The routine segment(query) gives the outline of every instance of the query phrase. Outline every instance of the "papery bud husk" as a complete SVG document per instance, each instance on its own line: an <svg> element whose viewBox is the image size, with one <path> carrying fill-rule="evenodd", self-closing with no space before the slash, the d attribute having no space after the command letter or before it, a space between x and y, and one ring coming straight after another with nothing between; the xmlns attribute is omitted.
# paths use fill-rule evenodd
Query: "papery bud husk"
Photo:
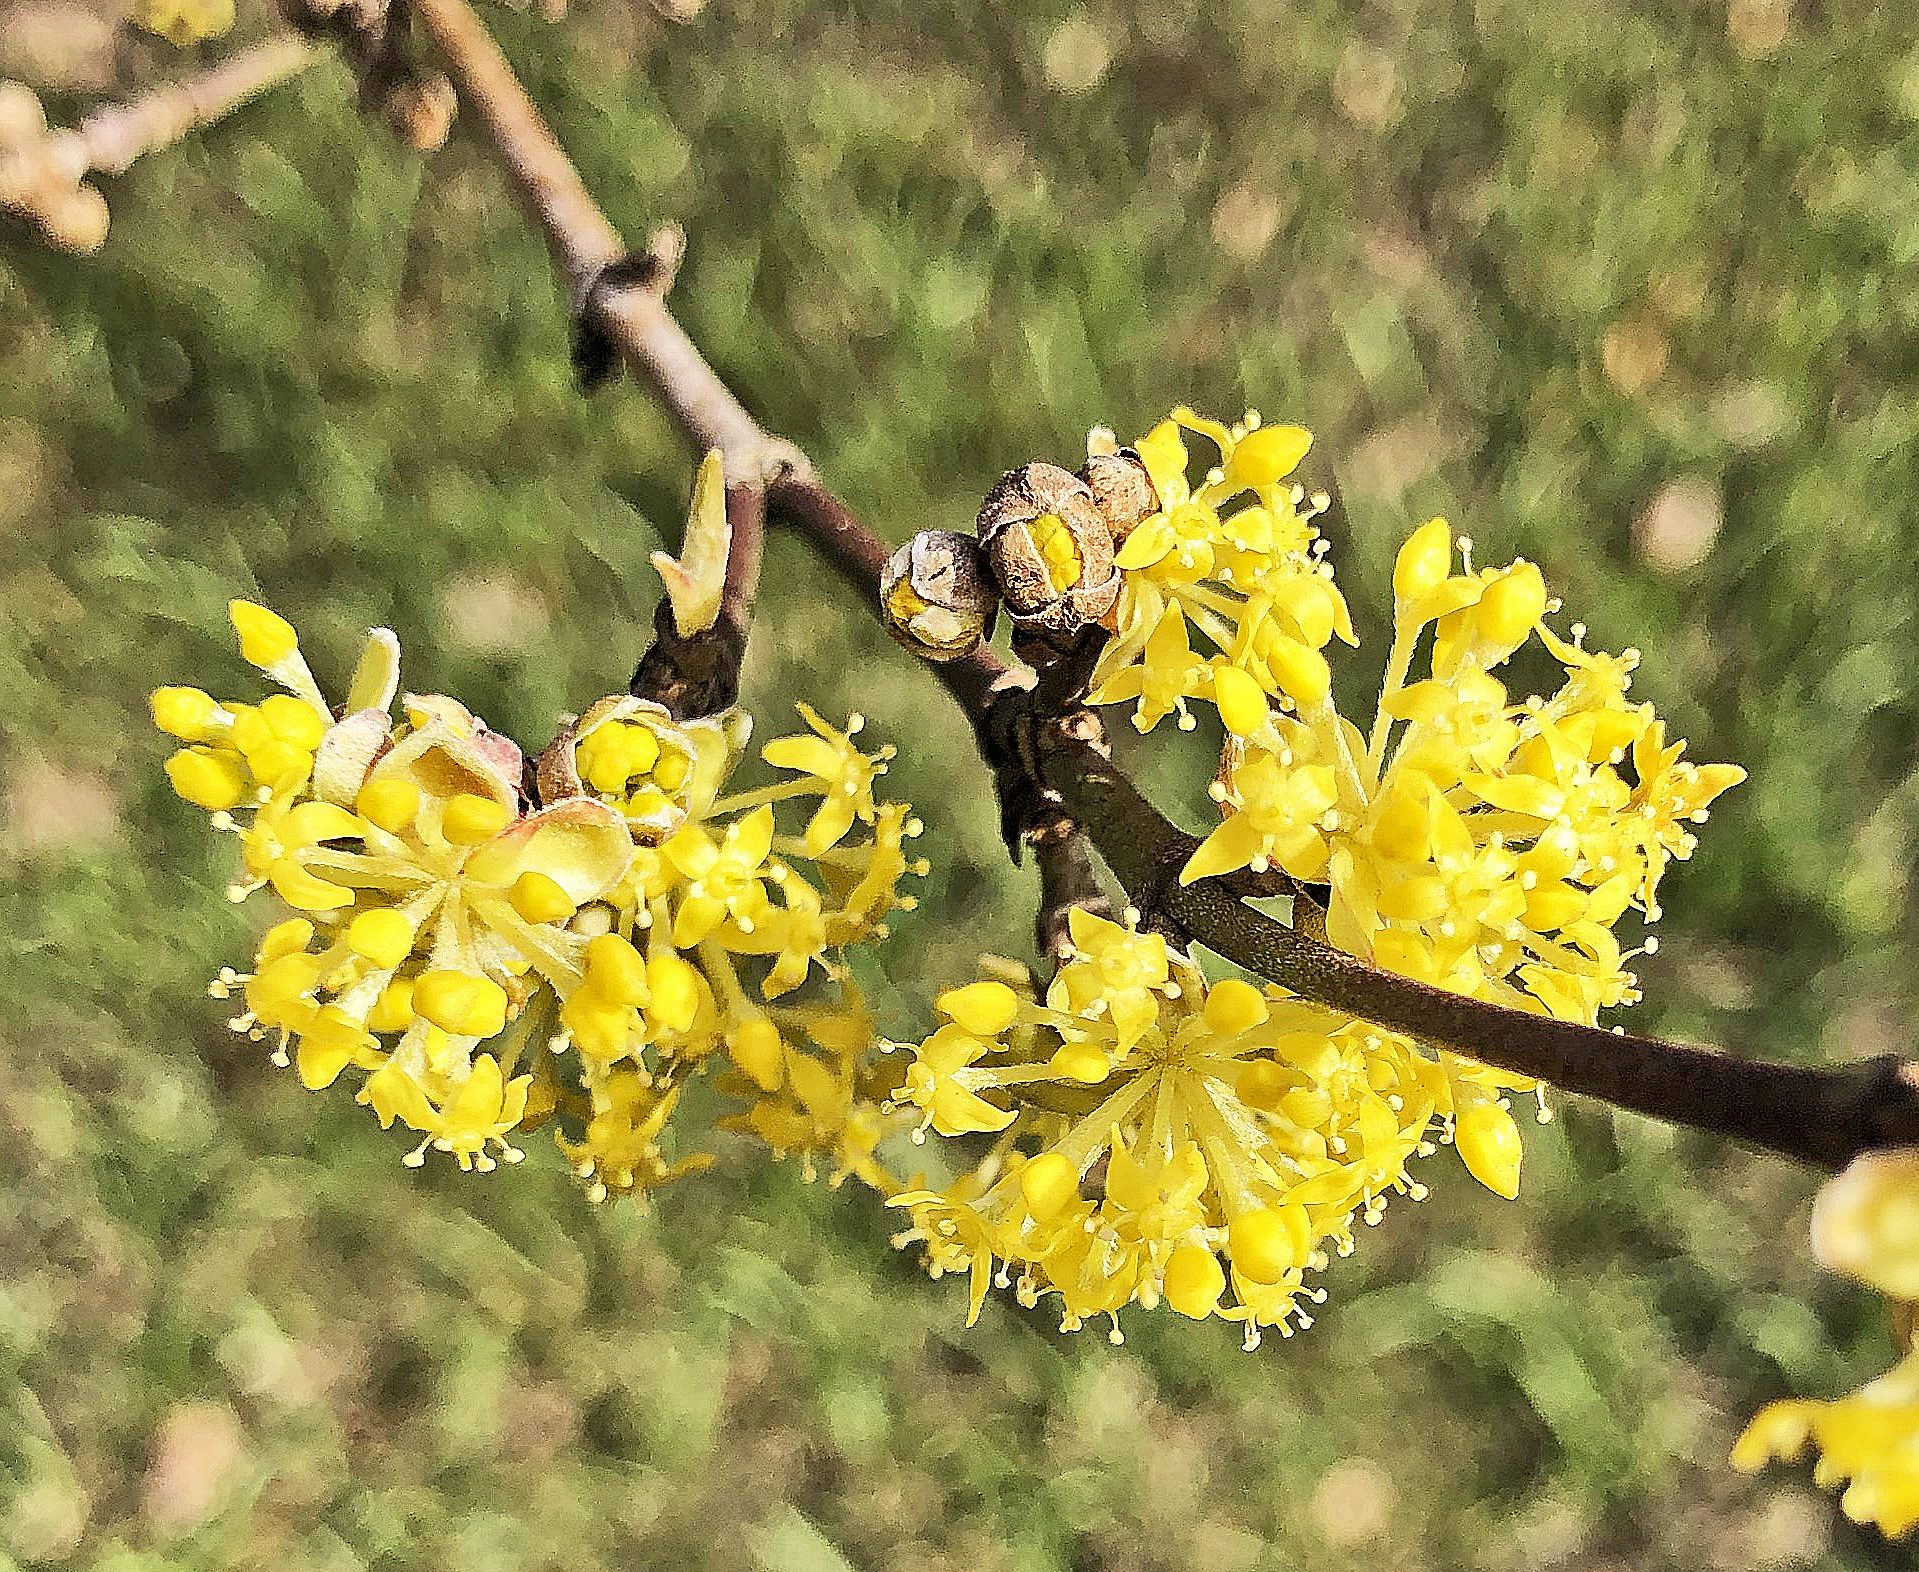
<svg viewBox="0 0 1919 1572"><path fill-rule="evenodd" d="M1116 541L1123 541L1139 522L1159 510L1160 502L1148 470L1136 450L1129 447L1112 452L1091 454L1078 475L1091 492L1096 506L1111 530Z"/></svg>
<svg viewBox="0 0 1919 1572"><path fill-rule="evenodd" d="M565 724L535 764L535 783L539 802L550 805L570 798L595 795L581 779L577 760L580 744L601 727L620 720L642 723L663 747L671 747L685 756L689 765L685 780L654 811L624 814L636 843L651 846L663 842L691 817L706 813L745 750L750 731L750 717L738 709L686 722L675 722L663 705L621 693L596 700L580 717Z"/></svg>
<svg viewBox="0 0 1919 1572"><path fill-rule="evenodd" d="M989 494L979 514L977 528L993 576L1019 627L1052 640L1067 639L1108 613L1118 598L1119 582L1113 563L1113 534L1086 483L1053 464L1034 463L1007 473ZM1056 552L1069 545L1067 565L1075 576L1063 586L1056 579L1063 565L1047 556L1047 547Z"/></svg>
<svg viewBox="0 0 1919 1572"><path fill-rule="evenodd" d="M944 662L970 653L988 634L998 608L998 593L990 578L981 547L973 539L953 530L922 530L893 554L883 572L880 590L882 612L890 633L904 646L927 659Z"/></svg>

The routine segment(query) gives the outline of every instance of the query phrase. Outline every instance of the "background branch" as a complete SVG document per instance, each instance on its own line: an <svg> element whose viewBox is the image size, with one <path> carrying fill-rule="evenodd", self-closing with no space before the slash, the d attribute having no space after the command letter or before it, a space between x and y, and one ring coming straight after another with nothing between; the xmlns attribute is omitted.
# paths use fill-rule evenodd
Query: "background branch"
<svg viewBox="0 0 1919 1572"><path fill-rule="evenodd" d="M20 82L0 83L0 206L30 220L53 244L75 252L91 252L104 242L109 221L105 199L85 181L89 174L122 175L140 156L172 144L197 127L212 123L322 58L312 45L289 34L240 50L194 76L155 89L131 101L97 108L70 130L49 130L37 96Z"/></svg>

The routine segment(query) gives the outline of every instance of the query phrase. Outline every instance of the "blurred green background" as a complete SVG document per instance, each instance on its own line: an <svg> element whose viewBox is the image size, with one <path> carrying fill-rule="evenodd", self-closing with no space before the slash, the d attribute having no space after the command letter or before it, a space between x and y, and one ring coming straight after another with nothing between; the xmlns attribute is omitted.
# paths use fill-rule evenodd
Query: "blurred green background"
<svg viewBox="0 0 1919 1572"><path fill-rule="evenodd" d="M638 1211L589 1206L552 1152L490 1177L402 1167L404 1144L339 1095L314 1098L225 1028L203 979L246 952L250 919L221 900L231 848L166 790L143 696L159 680L247 692L222 605L257 592L299 624L322 678L337 681L368 624L401 631L412 686L451 691L528 743L630 671L692 471L687 453L631 383L582 402L569 385L562 306L541 248L470 141L421 161L360 120L334 63L110 185L112 236L87 262L0 233L0 1561L95 1568L1189 1568L1849 1568L1906 1565L1788 1470L1744 1481L1722 1463L1743 1414L1786 1390L1835 1396L1890 1362L1883 1314L1806 1260L1807 1174L1578 1102L1533 1136L1520 1203L1499 1203L1441 1155L1424 1206L1402 1205L1324 1280L1332 1296L1310 1334L1244 1356L1231 1329L1135 1313L1121 1349L995 1301L969 1332L958 1285L920 1277L875 1204L724 1147L717 1170ZM888 536L965 522L999 470L1037 456L1073 460L1092 421L1139 432L1176 401L1309 423L1343 581L1374 635L1395 542L1442 510L1494 560L1531 555L1604 645L1648 650L1639 685L1702 756L1751 768L1671 887L1639 1025L1783 1058L1844 1060L1910 1043L1919 937L1906 896L1918 822L1919 25L1865 0L1536 3L993 5L716 0L681 27L640 6L581 0L563 25L489 12L586 178L629 237L676 218L692 237L674 306L725 374ZM800 693L900 743L890 784L924 807L936 869L873 985L886 1028L905 1035L981 943L1026 955L1034 880L1005 866L964 730L921 676L780 540L747 673L764 736ZM69 0L0 4L0 71L38 81L59 116L230 47L176 54ZM1362 708L1380 648L1369 640L1345 678Z"/></svg>

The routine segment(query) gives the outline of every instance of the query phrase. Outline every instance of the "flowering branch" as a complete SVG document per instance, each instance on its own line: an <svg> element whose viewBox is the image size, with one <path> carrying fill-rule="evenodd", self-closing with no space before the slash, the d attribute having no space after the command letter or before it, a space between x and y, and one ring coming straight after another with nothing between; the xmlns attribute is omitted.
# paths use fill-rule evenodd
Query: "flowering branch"
<svg viewBox="0 0 1919 1572"><path fill-rule="evenodd" d="M1744 1059L1707 1049L1539 1016L1447 991L1369 965L1245 904L1223 879L1201 879L1182 887L1176 875L1200 842L1176 828L1070 723L1054 723L1051 744L1038 750L1045 782L1094 839L1136 901L1214 952L1300 995L1482 1062L1673 1123L1717 1134L1833 1171L1870 1148L1919 1144L1919 1064L1888 1055L1844 1068L1799 1066Z"/></svg>
<svg viewBox="0 0 1919 1572"><path fill-rule="evenodd" d="M1803 1067L1751 1061L1694 1047L1546 1018L1447 992L1368 965L1246 905L1241 896L1284 894L1270 874L1206 879L1181 887L1177 874L1200 843L1161 815L1112 764L1097 717L1090 710L1049 711L1046 693L1015 684L1008 669L984 649L935 669L974 724L984 754L996 769L1003 808L1017 835L1071 823L1087 831L1142 914L1301 995L1481 1061L1677 1124L1720 1134L1818 1166L1835 1170L1869 1147L1919 1143L1919 1065L1889 1057L1845 1068ZM787 510L848 583L875 605L887 550L838 505L792 507Z"/></svg>
<svg viewBox="0 0 1919 1572"><path fill-rule="evenodd" d="M1919 1142L1919 1065L1888 1059L1837 1069L1758 1063L1688 1046L1538 1016L1441 990L1371 966L1247 906L1244 895L1278 893L1273 876L1243 874L1179 884L1177 874L1199 843L1160 815L1111 763L1097 718L1086 709L1059 710L1064 695L1012 669L982 646L934 671L970 720L996 775L1009 842L1038 842L1046 890L1041 940L1052 949L1068 907L1098 901L1097 882L1074 828L1087 830L1143 915L1302 995L1481 1061L1675 1123L1718 1133L1822 1167L1836 1168L1870 1146ZM466 0L414 0L414 12L501 158L573 290L577 314L645 378L695 445L719 449L729 477L728 513L757 520L762 504L798 527L847 583L872 604L890 553L821 482L798 448L763 431L666 309L660 270L628 255ZM744 557L730 579L740 648L754 570Z"/></svg>
<svg viewBox="0 0 1919 1572"><path fill-rule="evenodd" d="M89 174L121 175L143 154L168 146L196 128L211 123L314 63L321 56L302 39L284 36L241 50L196 76L154 90L131 101L97 108L74 129L49 130L37 96L21 83L0 83L0 208L26 217L58 248L80 253L94 252L104 241L109 220L105 199L85 180Z"/></svg>

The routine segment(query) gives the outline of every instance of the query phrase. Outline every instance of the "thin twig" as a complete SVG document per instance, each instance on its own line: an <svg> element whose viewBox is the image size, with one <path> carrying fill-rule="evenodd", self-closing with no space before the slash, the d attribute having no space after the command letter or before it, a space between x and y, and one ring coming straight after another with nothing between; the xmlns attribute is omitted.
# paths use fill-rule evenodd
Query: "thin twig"
<svg viewBox="0 0 1919 1572"><path fill-rule="evenodd" d="M36 224L56 246L79 252L93 252L105 239L108 217L104 198L85 181L90 174L120 176L142 155L172 144L196 128L212 123L323 57L300 37L283 35L241 50L196 75L155 89L131 101L97 108L71 130L48 130L36 96L19 83L0 83L0 207L18 212Z"/></svg>

